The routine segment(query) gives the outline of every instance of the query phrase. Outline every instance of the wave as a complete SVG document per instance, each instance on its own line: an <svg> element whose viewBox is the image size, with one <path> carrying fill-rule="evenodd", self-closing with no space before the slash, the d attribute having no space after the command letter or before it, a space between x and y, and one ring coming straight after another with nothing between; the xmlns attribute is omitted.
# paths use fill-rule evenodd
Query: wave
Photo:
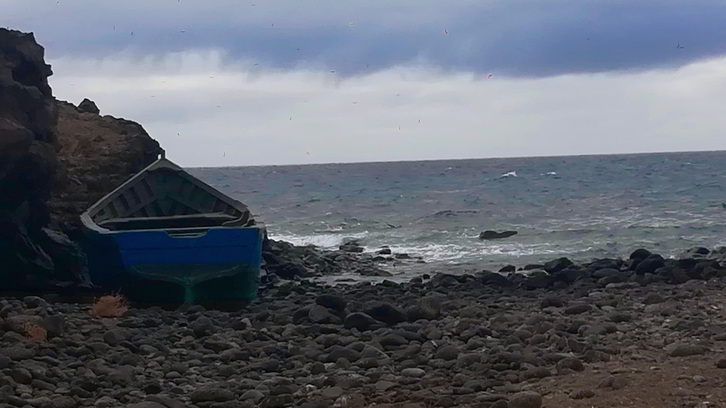
<svg viewBox="0 0 726 408"><path fill-rule="evenodd" d="M360 239L364 238L368 235L368 231L364 232L349 234L328 234L306 235L292 235L282 234L270 235L270 239L285 241L297 246L313 245L320 248L327 249L336 249L343 244L346 239Z"/></svg>

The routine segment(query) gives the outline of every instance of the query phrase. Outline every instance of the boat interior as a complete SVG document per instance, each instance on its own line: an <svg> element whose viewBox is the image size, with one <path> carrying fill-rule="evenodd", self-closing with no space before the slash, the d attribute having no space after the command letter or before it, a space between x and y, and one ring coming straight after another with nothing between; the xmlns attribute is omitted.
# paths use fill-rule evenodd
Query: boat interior
<svg viewBox="0 0 726 408"><path fill-rule="evenodd" d="M158 162L132 178L118 189L92 207L88 213L95 224L103 228L113 231L157 229L203 228L223 226L237 227L254 226L255 222L249 210L241 203L228 197L208 186L165 159L160 159L167 162Z"/></svg>

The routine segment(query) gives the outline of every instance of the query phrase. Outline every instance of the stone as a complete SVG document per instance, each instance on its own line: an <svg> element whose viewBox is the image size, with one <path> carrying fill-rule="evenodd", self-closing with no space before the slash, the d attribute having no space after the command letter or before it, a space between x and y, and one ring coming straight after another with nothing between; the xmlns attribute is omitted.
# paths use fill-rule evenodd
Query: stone
<svg viewBox="0 0 726 408"><path fill-rule="evenodd" d="M344 327L348 329L354 328L362 332L367 330L378 322L370 316L364 313L356 312L348 315L344 320Z"/></svg>
<svg viewBox="0 0 726 408"><path fill-rule="evenodd" d="M588 304L582 303L578 303L580 304L573 304L566 308L564 312L567 315L575 315L582 314L591 310L591 306Z"/></svg>
<svg viewBox="0 0 726 408"><path fill-rule="evenodd" d="M646 249L638 249L631 253L631 254L628 259L634 259L641 260L645 259L651 255L651 252Z"/></svg>
<svg viewBox="0 0 726 408"><path fill-rule="evenodd" d="M401 371L401 375L405 376L403 377L419 378L423 377L426 373L423 369L414 367L415 368L406 368L402 370Z"/></svg>
<svg viewBox="0 0 726 408"><path fill-rule="evenodd" d="M508 404L508 408L540 408L542 405L542 397L539 393L532 391L523 391L515 394L510 398Z"/></svg>
<svg viewBox="0 0 726 408"><path fill-rule="evenodd" d="M483 285L487 286L504 287L508 287L513 285L513 283L503 275L494 272L484 271L481 276L481 281Z"/></svg>
<svg viewBox="0 0 726 408"><path fill-rule="evenodd" d="M240 398L241 400L246 401L251 401L256 404L263 400L266 397L263 393L258 390L247 390Z"/></svg>
<svg viewBox="0 0 726 408"><path fill-rule="evenodd" d="M556 366L558 371L567 369L579 372L584 371L585 367L580 359L573 357L569 357L561 360L557 362Z"/></svg>
<svg viewBox="0 0 726 408"><path fill-rule="evenodd" d="M705 354L708 350L706 347L698 345L684 344L679 344L671 346L667 350L669 357L684 357L689 356L700 355Z"/></svg>
<svg viewBox="0 0 726 408"><path fill-rule="evenodd" d="M558 272L568 267L573 265L572 261L565 257L563 257L544 263L544 270L549 273L553 273Z"/></svg>
<svg viewBox="0 0 726 408"><path fill-rule="evenodd" d="M322 395L327 398L334 399L335 399L343 395L344 391L341 387L335 386L336 387L331 387L323 389L322 391Z"/></svg>
<svg viewBox="0 0 726 408"><path fill-rule="evenodd" d="M343 298L339 296L333 295L326 294L316 297L316 304L336 311L344 311L347 305L347 301Z"/></svg>
<svg viewBox="0 0 726 408"><path fill-rule="evenodd" d="M662 256L654 254L640 261L635 269L636 274L640 275L649 274L653 274L659 268L663 267L666 264Z"/></svg>
<svg viewBox="0 0 726 408"><path fill-rule="evenodd" d="M313 323L324 324L340 323L340 318L331 313L329 309L323 306L316 304L311 307L308 313L308 316Z"/></svg>
<svg viewBox="0 0 726 408"><path fill-rule="evenodd" d="M168 408L164 405L156 402L149 401L145 401L147 402L142 402L126 405L123 407L128 408Z"/></svg>
<svg viewBox="0 0 726 408"><path fill-rule="evenodd" d="M721 358L723 359L719 359L716 363L716 367L721 369L725 369L726 367L726 358ZM1 364L0 366L1 368Z"/></svg>
<svg viewBox="0 0 726 408"><path fill-rule="evenodd" d="M235 399L235 395L232 391L228 389L216 388L205 388L196 390L191 393L190 398L193 403L208 402L223 402L230 401Z"/></svg>
<svg viewBox="0 0 726 408"><path fill-rule="evenodd" d="M449 345L445 345L438 348L435 355L436 358L441 359L448 361L456 360L459 355L459 348L456 346L451 344Z"/></svg>
<svg viewBox="0 0 726 408"><path fill-rule="evenodd" d="M332 363L338 361L338 359L343 358L350 362L354 362L360 359L360 353L354 350L346 348L341 346L335 345L329 349L328 353L324 360L324 361L328 363Z"/></svg>
<svg viewBox="0 0 726 408"><path fill-rule="evenodd" d="M407 317L409 321L414 322L421 319L428 320L433 320L438 319L441 315L441 301L435 297L429 296L428 297L424 297L418 300L416 305L406 311Z"/></svg>
<svg viewBox="0 0 726 408"><path fill-rule="evenodd" d="M103 338L104 342L111 346L116 346L129 339L131 335L130 331L120 328L114 328L107 331L104 334Z"/></svg>
<svg viewBox="0 0 726 408"><path fill-rule="evenodd" d="M491 240L508 238L517 234L517 231L505 231L499 232L491 230L487 230L480 233L479 238L481 240Z"/></svg>
<svg viewBox="0 0 726 408"><path fill-rule="evenodd" d="M199 338L211 335L217 330L212 320L205 316L202 316L193 321L191 326L193 332L195 336Z"/></svg>
<svg viewBox="0 0 726 408"><path fill-rule="evenodd" d="M375 319L389 325L394 325L406 321L407 317L403 311L389 303L381 302L373 302L366 307L364 311L366 314Z"/></svg>

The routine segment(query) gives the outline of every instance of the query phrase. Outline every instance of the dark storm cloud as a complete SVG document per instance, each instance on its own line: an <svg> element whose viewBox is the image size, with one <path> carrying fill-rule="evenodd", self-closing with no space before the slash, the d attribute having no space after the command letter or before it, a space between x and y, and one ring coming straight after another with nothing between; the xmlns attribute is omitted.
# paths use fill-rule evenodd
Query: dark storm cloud
<svg viewBox="0 0 726 408"><path fill-rule="evenodd" d="M342 75L363 73L409 63L424 63L449 71L468 71L516 76L545 76L570 73L634 70L682 65L696 60L726 54L726 7L715 1L488 1L373 1L365 2L279 1L269 2L254 0L246 2L218 0L92 1L4 0L0 7L0 24L36 33L39 41L45 45L51 58L70 57L102 57L124 50L144 55L156 55L183 50L217 48L225 51L232 60L256 61L263 67L284 69L309 68L333 70Z"/></svg>

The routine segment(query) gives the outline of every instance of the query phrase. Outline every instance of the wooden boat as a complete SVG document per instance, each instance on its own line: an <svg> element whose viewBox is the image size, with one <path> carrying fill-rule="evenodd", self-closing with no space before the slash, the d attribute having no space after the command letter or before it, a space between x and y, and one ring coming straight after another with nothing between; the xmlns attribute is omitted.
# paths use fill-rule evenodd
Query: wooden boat
<svg viewBox="0 0 726 408"><path fill-rule="evenodd" d="M264 227L257 224L246 206L214 189L165 158L162 157L90 207L80 218L86 232L84 242L88 258L91 279L95 284L119 290L136 301L159 303L220 303L248 301L256 296L259 283L262 241L265 233Z"/></svg>

